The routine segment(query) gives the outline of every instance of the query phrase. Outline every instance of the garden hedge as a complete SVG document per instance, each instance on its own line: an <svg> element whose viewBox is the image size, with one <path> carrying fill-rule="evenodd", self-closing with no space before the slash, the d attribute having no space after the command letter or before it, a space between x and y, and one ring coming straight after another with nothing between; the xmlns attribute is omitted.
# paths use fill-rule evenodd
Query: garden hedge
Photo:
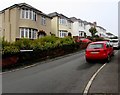
<svg viewBox="0 0 120 95"><path fill-rule="evenodd" d="M15 57L16 55L17 62L15 61L13 61L17 63L6 65L5 64L7 63L2 63L4 67L2 68L7 68L13 66L17 67L15 66L28 65L34 63L34 62L50 58L52 58L66 54L71 53L78 50L86 48L87 44L84 43L84 44L80 42L81 43L77 43L73 40L74 39L70 37L60 38L53 36L45 36L45 37L38 39L33 40L27 39L21 39L12 43L10 43L6 41L2 40L2 56L3 60L6 58L13 56ZM24 52L20 52L20 50L32 50L34 51Z"/></svg>

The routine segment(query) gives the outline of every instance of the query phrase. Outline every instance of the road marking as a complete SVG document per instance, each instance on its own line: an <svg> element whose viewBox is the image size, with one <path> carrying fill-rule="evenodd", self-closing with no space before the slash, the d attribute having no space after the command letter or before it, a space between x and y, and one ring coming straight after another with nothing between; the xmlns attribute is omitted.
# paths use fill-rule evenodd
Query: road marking
<svg viewBox="0 0 120 95"><path fill-rule="evenodd" d="M86 95L88 92L92 83L96 76L102 69L102 67L103 69L106 64L105 62L104 66L103 64L92 77L85 88L84 93L83 91L83 95Z"/></svg>
<svg viewBox="0 0 120 95"><path fill-rule="evenodd" d="M91 85L97 74L105 67L106 63L102 65L92 77L89 81L87 85L84 90L83 95L87 95ZM115 54L119 53L117 52L119 51L115 52Z"/></svg>
<svg viewBox="0 0 120 95"><path fill-rule="evenodd" d="M115 54L119 52L117 51L116 51Z"/></svg>

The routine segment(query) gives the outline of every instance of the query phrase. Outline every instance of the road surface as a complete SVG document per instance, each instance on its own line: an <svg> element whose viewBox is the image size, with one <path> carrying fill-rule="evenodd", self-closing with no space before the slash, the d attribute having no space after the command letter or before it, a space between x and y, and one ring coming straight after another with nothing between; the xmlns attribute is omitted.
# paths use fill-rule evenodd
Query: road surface
<svg viewBox="0 0 120 95"><path fill-rule="evenodd" d="M18 71L7 73L3 74L2 80L3 92L4 93L83 93L85 89L86 86L91 78L96 72L103 64L104 63L98 63L90 64L86 63L85 59L84 52L77 52L77 53L61 58L60 58L56 60L48 61L43 64L42 65L40 61L39 64L41 64L30 68L18 70ZM88 92L89 93L118 93L118 51L115 51L116 53L114 57L112 58L111 62L106 64L102 70L98 73L94 80L93 80Z"/></svg>

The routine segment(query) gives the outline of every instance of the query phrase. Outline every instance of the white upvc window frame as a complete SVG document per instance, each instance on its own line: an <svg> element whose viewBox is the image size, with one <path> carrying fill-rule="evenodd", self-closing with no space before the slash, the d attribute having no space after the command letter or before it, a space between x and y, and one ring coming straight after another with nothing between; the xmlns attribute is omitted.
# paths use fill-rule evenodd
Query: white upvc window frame
<svg viewBox="0 0 120 95"><path fill-rule="evenodd" d="M62 38L63 38L68 35L66 31L60 30L59 31L59 37Z"/></svg>
<svg viewBox="0 0 120 95"><path fill-rule="evenodd" d="M37 21L37 13L32 10L28 9L23 9L25 8L21 9L20 16L21 19L29 19L35 21ZM30 15L31 15L31 16L30 17Z"/></svg>
<svg viewBox="0 0 120 95"><path fill-rule="evenodd" d="M25 19L29 19L29 10L27 8L25 11Z"/></svg>
<svg viewBox="0 0 120 95"><path fill-rule="evenodd" d="M42 25L46 25L46 18L47 17L43 16L41 18L41 23Z"/></svg>
<svg viewBox="0 0 120 95"><path fill-rule="evenodd" d="M29 38L28 35L29 37L28 32L28 28L24 28L24 38ZM27 37L26 35L27 33Z"/></svg>
<svg viewBox="0 0 120 95"><path fill-rule="evenodd" d="M23 38L35 39L37 38L37 29L27 28L20 28L20 38ZM22 36L22 31L23 33L23 37ZM27 37L26 35L27 32ZM30 32L31 32L31 33L30 34ZM33 33L34 33L34 34L33 35Z"/></svg>
<svg viewBox="0 0 120 95"><path fill-rule="evenodd" d="M25 11L26 10L22 9L20 11L20 18L23 19L25 18Z"/></svg>
<svg viewBox="0 0 120 95"><path fill-rule="evenodd" d="M24 37L24 29L22 28L20 28L20 38L22 38ZM22 36L22 31L23 33L23 37Z"/></svg>
<svg viewBox="0 0 120 95"><path fill-rule="evenodd" d="M68 26L67 25L67 20L64 18L59 17L59 24L64 25Z"/></svg>

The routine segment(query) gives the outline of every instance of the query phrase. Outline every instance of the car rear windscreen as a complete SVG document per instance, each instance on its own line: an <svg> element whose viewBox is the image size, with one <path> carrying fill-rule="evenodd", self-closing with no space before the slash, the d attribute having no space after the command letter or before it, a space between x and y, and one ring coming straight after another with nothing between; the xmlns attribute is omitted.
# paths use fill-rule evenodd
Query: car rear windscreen
<svg viewBox="0 0 120 95"><path fill-rule="evenodd" d="M97 44L99 43L95 44L90 44L88 47L88 49L96 49L103 48L103 44L101 43Z"/></svg>

